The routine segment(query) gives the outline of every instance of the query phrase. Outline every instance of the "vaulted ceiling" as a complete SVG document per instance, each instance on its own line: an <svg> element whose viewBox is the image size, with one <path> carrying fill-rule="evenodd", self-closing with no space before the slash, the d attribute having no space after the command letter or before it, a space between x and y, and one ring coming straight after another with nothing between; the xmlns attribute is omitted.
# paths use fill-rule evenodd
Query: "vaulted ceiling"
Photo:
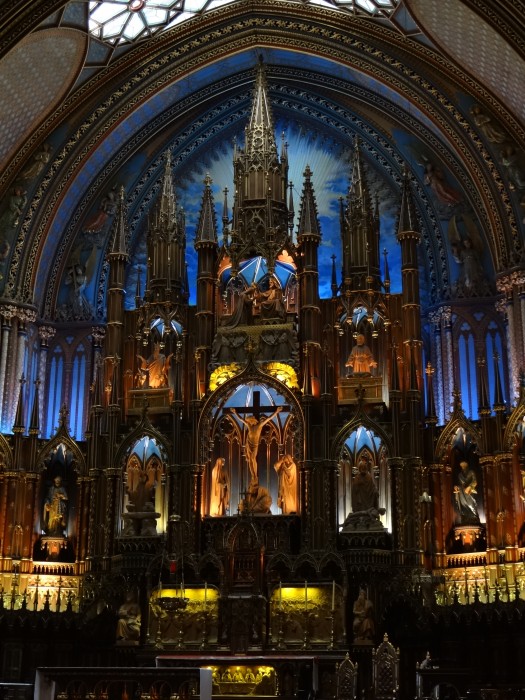
<svg viewBox="0 0 525 700"><path fill-rule="evenodd" d="M99 3L52 0L7 0L0 21L0 83L3 97L0 107L0 296L37 307L41 319L56 320L67 289L67 270L76 261L86 270L86 287L97 319L104 317L105 254L109 241L115 192L125 187L130 221L130 298L140 269L144 269L147 216L157 188L165 151L171 150L179 202L185 207L189 233L188 257L190 272L195 258L191 245L205 173L211 173L217 204L222 204L222 188L232 189L232 139L243 140L257 59L265 62L276 127L288 143L296 200L300 195L305 165L311 166L323 233L320 265L327 295L332 254L339 258L338 198L347 194L355 137L361 141L372 193L377 196L381 215L382 239L395 278L400 258L394 236L400 185L405 166L412 177L422 232L421 275L424 305L429 308L453 296L461 265L454 256L454 240L471 237L494 292L498 275L522 266L525 205L525 2L501 3L494 0L415 0L351 3L332 1L241 0L221 3L186 3L186 11L198 5L201 11L152 36L132 42L106 42L89 35L89 10Z"/></svg>

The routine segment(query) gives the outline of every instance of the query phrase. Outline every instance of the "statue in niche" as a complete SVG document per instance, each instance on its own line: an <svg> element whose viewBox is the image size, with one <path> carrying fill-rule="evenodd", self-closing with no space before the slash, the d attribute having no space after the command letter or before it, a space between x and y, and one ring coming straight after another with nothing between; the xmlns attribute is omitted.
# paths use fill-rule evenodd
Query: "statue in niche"
<svg viewBox="0 0 525 700"><path fill-rule="evenodd" d="M228 475L224 465L226 460L222 457L218 457L216 461L211 474L211 486L210 509L210 515L215 516L222 516L226 515L229 508L229 486Z"/></svg>
<svg viewBox="0 0 525 700"><path fill-rule="evenodd" d="M378 509L378 504L379 494L373 477L370 471L370 461L363 454L359 459L357 467L357 474L353 477L351 489L352 505L353 512L366 511L372 508Z"/></svg>
<svg viewBox="0 0 525 700"><path fill-rule="evenodd" d="M122 534L126 536L153 536L157 534L156 525L160 513L155 512L155 493L162 476L162 462L155 454L147 460L145 467L135 452L129 458L126 466L127 490L129 502L126 508L128 513L123 514L124 526Z"/></svg>
<svg viewBox="0 0 525 700"><path fill-rule="evenodd" d="M361 587L358 596L353 605L353 623L354 643L369 643L373 641L374 631L375 631L373 617L373 603L368 599L367 594L365 589Z"/></svg>
<svg viewBox="0 0 525 700"><path fill-rule="evenodd" d="M287 454L274 465L275 470L278 475L279 486L278 491L278 505L281 509L283 514L288 514L297 513L297 467L291 455Z"/></svg>
<svg viewBox="0 0 525 700"><path fill-rule="evenodd" d="M138 644L140 636L141 620L141 611L133 593L129 592L124 603L119 607L116 636L117 636L117 643L122 644Z"/></svg>
<svg viewBox="0 0 525 700"><path fill-rule="evenodd" d="M147 359L139 355L137 356L140 364L139 369L139 378L138 382L140 387L156 389L168 386L168 375L173 353L167 357L161 351L160 344L155 342L153 352Z"/></svg>
<svg viewBox="0 0 525 700"><path fill-rule="evenodd" d="M379 508L379 493L374 478L370 472L370 459L361 454L358 462L357 469L357 474L353 477L351 487L352 511L347 517L343 525L343 532L355 530L377 530L384 529L379 517L386 512L384 508Z"/></svg>
<svg viewBox="0 0 525 700"><path fill-rule="evenodd" d="M53 536L63 537L67 526L68 516L68 495L66 490L62 483L62 477L58 475L54 477L53 483L48 490L44 500L43 513L43 529L46 535Z"/></svg>
<svg viewBox="0 0 525 700"><path fill-rule="evenodd" d="M260 313L261 319L268 320L283 320L286 315L286 310L284 305L282 289L275 277L270 277L268 290L263 292L257 291L255 297L256 304L260 306Z"/></svg>
<svg viewBox="0 0 525 700"><path fill-rule="evenodd" d="M378 366L369 348L365 343L365 338L363 334L358 334L356 338L356 345L354 345L346 363L346 367L350 367L352 371L352 376L364 376L371 375L371 370Z"/></svg>
<svg viewBox="0 0 525 700"><path fill-rule="evenodd" d="M466 460L462 460L459 465L460 469L457 475L455 484L453 488L454 500L454 505L458 519L460 525L479 525L480 523L476 498L477 478L475 473Z"/></svg>
<svg viewBox="0 0 525 700"><path fill-rule="evenodd" d="M245 453L250 475L250 482L257 484L258 480L257 455L262 431L265 425L273 420L276 415L282 411L282 407L279 405L271 416L259 419L252 415L247 417L246 419L239 415L235 408L231 408L231 413L236 416L247 429L247 434L245 444Z"/></svg>

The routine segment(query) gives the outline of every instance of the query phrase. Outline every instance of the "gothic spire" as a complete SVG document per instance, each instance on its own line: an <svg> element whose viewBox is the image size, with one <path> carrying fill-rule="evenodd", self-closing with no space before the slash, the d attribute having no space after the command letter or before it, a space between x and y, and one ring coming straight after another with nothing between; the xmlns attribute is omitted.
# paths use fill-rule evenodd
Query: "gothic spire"
<svg viewBox="0 0 525 700"><path fill-rule="evenodd" d="M37 379L34 383L35 385L35 389L31 414L29 430L29 434L32 435L38 436L40 430L39 407L40 402L39 397L39 392L40 380Z"/></svg>
<svg viewBox="0 0 525 700"><path fill-rule="evenodd" d="M359 207L363 212L367 212L371 210L371 199L362 157L361 148L361 141L357 136L354 145L354 150L352 164L352 180L349 193L349 199L354 205Z"/></svg>
<svg viewBox="0 0 525 700"><path fill-rule="evenodd" d="M155 229L160 229L163 231L169 230L173 225L176 220L177 204L173 181L172 173L171 154L169 150L165 153L163 172L160 191L156 203L153 219L153 225Z"/></svg>
<svg viewBox="0 0 525 700"><path fill-rule="evenodd" d="M321 233L318 217L317 206L313 186L311 180L312 171L307 164L304 174L304 182L300 210L298 231L300 236L307 235L314 235L320 237Z"/></svg>
<svg viewBox="0 0 525 700"><path fill-rule="evenodd" d="M274 153L277 158L277 148L275 139L273 119L271 108L268 98L266 77L264 64L261 56L257 68L250 120L246 130L245 150L248 155L253 156L261 152L261 150Z"/></svg>
<svg viewBox="0 0 525 700"><path fill-rule="evenodd" d="M502 385L499 366L499 354L495 352L493 356L494 368L494 405L493 407L495 411L501 410L505 410L505 404L503 394Z"/></svg>
<svg viewBox="0 0 525 700"><path fill-rule="evenodd" d="M372 205L371 199L362 152L360 139L356 137L352 162L351 184L349 188L346 207L341 209L341 231L343 247L343 266L344 284L347 289L379 289L381 285L379 251L379 220L376 216L377 212Z"/></svg>
<svg viewBox="0 0 525 700"><path fill-rule="evenodd" d="M23 373L19 381L20 385L16 412L15 417L15 421L13 427L13 433L17 434L17 433L21 434L25 431L24 417L24 399L23 401L24 387L26 382L25 377Z"/></svg>
<svg viewBox="0 0 525 700"><path fill-rule="evenodd" d="M402 186L401 203L398 225L397 229L399 233L411 231L419 232L419 226L409 176L408 168L405 167Z"/></svg>
<svg viewBox="0 0 525 700"><path fill-rule="evenodd" d="M427 398L426 421L428 423L433 422L437 422L435 401L434 396L433 381L434 369L429 361L426 368L425 372L427 379Z"/></svg>
<svg viewBox="0 0 525 700"><path fill-rule="evenodd" d="M127 249L127 207L125 199L125 194L124 187L121 186L119 196L117 214L114 223L114 232L113 243L111 251L112 254L118 256L123 256L127 258L128 254Z"/></svg>
<svg viewBox="0 0 525 700"><path fill-rule="evenodd" d="M212 188L211 190L212 178L207 174L204 181L205 188L203 193L200 213L195 238L195 243L218 243L218 238L216 216Z"/></svg>

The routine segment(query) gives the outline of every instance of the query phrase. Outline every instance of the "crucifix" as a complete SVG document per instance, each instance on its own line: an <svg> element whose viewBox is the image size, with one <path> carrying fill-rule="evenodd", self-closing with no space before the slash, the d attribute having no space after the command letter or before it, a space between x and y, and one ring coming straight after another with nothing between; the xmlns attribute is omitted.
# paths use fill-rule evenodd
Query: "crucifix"
<svg viewBox="0 0 525 700"><path fill-rule="evenodd" d="M260 391L253 391L252 400L252 406L230 407L230 412L237 417L246 428L245 449L245 453L250 475L250 485L258 484L257 459L257 455L262 431L265 425L271 421L279 413L285 409L289 410L289 406L264 406L260 404ZM269 417L263 414L268 411L273 411ZM243 414L249 413L252 414L243 418Z"/></svg>

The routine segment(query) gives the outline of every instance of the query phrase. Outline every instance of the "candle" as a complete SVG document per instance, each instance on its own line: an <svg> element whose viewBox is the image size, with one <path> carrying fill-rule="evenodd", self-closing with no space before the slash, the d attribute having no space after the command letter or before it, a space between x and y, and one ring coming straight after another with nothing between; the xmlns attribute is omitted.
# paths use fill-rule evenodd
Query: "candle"
<svg viewBox="0 0 525 700"><path fill-rule="evenodd" d="M208 589L207 582L205 582L204 599L205 605L207 602L207 591Z"/></svg>
<svg viewBox="0 0 525 700"><path fill-rule="evenodd" d="M305 612L307 610L308 598L308 587L307 580L305 580L304 595Z"/></svg>
<svg viewBox="0 0 525 700"><path fill-rule="evenodd" d="M332 601L331 610L334 611L335 609L335 580L333 580L332 585Z"/></svg>
<svg viewBox="0 0 525 700"><path fill-rule="evenodd" d="M282 612L282 583L280 580L279 591L279 608Z"/></svg>

